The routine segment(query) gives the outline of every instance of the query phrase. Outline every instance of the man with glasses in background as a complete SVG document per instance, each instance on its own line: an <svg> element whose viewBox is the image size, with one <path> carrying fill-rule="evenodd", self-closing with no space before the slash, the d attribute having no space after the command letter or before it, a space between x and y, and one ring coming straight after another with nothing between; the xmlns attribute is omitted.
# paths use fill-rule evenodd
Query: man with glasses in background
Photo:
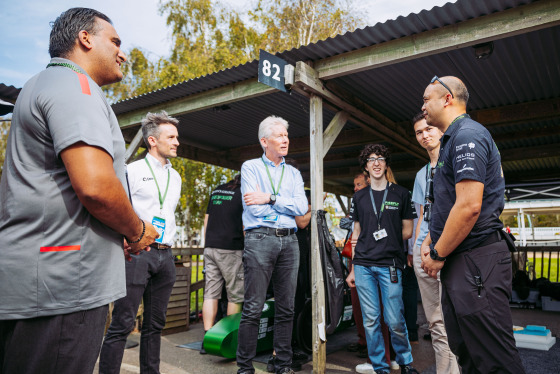
<svg viewBox="0 0 560 374"><path fill-rule="evenodd" d="M460 79L452 76L440 78L435 76L425 90L422 109L427 125L436 127L443 132L438 160L433 179L433 201L428 234L422 245L422 267L427 274L434 278L441 272L443 314L450 348L458 357L463 374L474 373L524 373L513 335L511 313L509 307L512 276L511 258L499 218L504 206L504 192L505 186L499 152L488 130L470 118L465 109L469 96L466 86Z"/></svg>
<svg viewBox="0 0 560 374"><path fill-rule="evenodd" d="M386 360L380 321L382 301L384 318L389 327L392 344L396 354L396 360L401 368L401 373L419 373L410 365L413 360L404 315L404 307L402 297L402 272L406 263L404 248L404 241L412 237L415 214L412 204L409 191L387 180L387 170L390 163L390 153L387 147L379 144L371 144L366 146L359 156L361 167L369 176L370 186L355 193L349 217L354 220L354 229L352 237L353 255L353 266L346 280L349 286L357 288L363 316L368 352L372 367L365 371L361 365L355 369L361 373L389 374L390 368Z"/></svg>
<svg viewBox="0 0 560 374"><path fill-rule="evenodd" d="M429 276L421 267L421 245L428 233L431 213L431 206L433 202L432 173L436 165L439 153L441 132L438 128L427 124L423 113L418 113L412 120L417 141L428 153L430 160L416 175L412 197L413 202L419 206L418 213L419 218L416 226L413 254L413 265L421 295L423 308L428 322L436 361L436 369L438 374L459 374L459 370L456 357L450 350L446 333L441 306L441 290L440 281Z"/></svg>

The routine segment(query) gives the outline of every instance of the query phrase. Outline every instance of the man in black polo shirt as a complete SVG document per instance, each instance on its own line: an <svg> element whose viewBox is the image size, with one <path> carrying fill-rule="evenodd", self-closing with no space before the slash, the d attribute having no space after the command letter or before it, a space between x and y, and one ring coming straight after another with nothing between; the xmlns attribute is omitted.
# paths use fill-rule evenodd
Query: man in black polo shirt
<svg viewBox="0 0 560 374"><path fill-rule="evenodd" d="M512 278L511 259L507 244L501 237L502 225L499 218L504 206L504 181L499 152L488 130L465 114L469 94L462 81L455 77L439 78L435 76L427 87L423 97L424 103L422 110L428 125L437 127L444 133L433 180L433 202L429 233L422 245L422 267L426 273L435 278L441 268L442 296L442 307L450 348L458 357L463 374L472 373L524 373L512 332L512 321L509 305Z"/></svg>
<svg viewBox="0 0 560 374"><path fill-rule="evenodd" d="M365 147L359 158L362 169L369 174L370 186L355 193L349 217L354 221L354 229L352 237L353 255L353 267L347 279L348 286L357 288L362 313L366 336L368 355L372 363L372 368L360 365L356 368L357 372L364 373L373 371L378 374L389 374L390 368L385 359L384 345L380 321L382 301L384 319L390 330L391 342L396 354L396 361L401 367L401 374L419 373L410 365L413 361L404 316L404 309L402 297L402 271L406 263L403 241L411 237L413 232L413 220L415 216L408 190L387 180L387 171L390 164L390 153L386 146L378 144L370 144Z"/></svg>

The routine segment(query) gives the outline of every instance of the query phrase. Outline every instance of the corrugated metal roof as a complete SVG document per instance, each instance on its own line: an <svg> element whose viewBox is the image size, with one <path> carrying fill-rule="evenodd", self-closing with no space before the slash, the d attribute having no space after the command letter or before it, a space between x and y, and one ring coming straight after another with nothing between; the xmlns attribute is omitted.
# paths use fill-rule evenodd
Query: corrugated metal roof
<svg viewBox="0 0 560 374"><path fill-rule="evenodd" d="M290 63L294 64L298 61L313 61L355 50L369 46L453 24L533 2L529 0L459 0L454 3L448 3L441 7L435 7L430 10L424 10L417 14L412 13L407 16L363 28L315 43L276 54ZM258 61L254 61L184 82L162 89L113 104L113 108L117 114L123 113L137 109L147 105L154 105L182 97L252 78L257 77Z"/></svg>
<svg viewBox="0 0 560 374"><path fill-rule="evenodd" d="M13 86L8 86L2 83L0 83L0 99L13 103L15 103L16 100L18 95L21 90L21 88L17 88Z"/></svg>

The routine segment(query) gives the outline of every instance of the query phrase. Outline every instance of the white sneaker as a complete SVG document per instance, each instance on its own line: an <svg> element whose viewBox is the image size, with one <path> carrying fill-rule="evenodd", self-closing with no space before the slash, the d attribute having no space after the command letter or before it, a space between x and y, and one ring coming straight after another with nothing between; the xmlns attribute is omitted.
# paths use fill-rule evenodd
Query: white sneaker
<svg viewBox="0 0 560 374"><path fill-rule="evenodd" d="M375 374L372 364L370 364L366 362L367 363L357 365L355 369L357 373L366 374Z"/></svg>
<svg viewBox="0 0 560 374"><path fill-rule="evenodd" d="M395 361L391 361L390 364L391 371L392 370L398 370L400 369L400 365Z"/></svg>

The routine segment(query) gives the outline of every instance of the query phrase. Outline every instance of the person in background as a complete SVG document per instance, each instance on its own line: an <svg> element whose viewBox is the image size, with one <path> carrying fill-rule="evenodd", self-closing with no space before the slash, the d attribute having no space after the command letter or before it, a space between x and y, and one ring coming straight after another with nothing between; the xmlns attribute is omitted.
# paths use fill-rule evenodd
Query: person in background
<svg viewBox="0 0 560 374"><path fill-rule="evenodd" d="M120 67L127 59L120 47L121 41L110 19L104 14L90 8L71 8L61 14L52 25L49 44L51 60L46 69L31 78L21 90L14 109L0 187L0 232L3 238L0 250L0 372L14 374L92 374L101 345L109 303L124 296L126 291L123 245L123 236L129 241L128 253L137 253L143 250L159 236L149 221L142 221L131 207L126 190L125 163L125 143L116 117L100 87L120 81L123 76Z"/></svg>
<svg viewBox="0 0 560 374"><path fill-rule="evenodd" d="M205 247L204 252L205 270L205 283L203 309L203 320L205 334L214 324L224 285L227 292L227 316L241 311L244 294L243 253L244 241L242 217L243 209L241 191L241 177L238 173L234 178L227 183L219 186L212 192L208 205L204 221L205 233ZM207 353L202 345L200 353L203 354Z"/></svg>
<svg viewBox="0 0 560 374"><path fill-rule="evenodd" d="M359 157L362 169L369 174L370 188L364 188L354 195L350 216L354 221L354 229L352 237L353 249L353 266L346 280L350 287L357 287L364 321L369 357L372 362L372 369L369 373L387 374L390 367L385 361L379 317L381 312L380 303L383 303L384 318L390 330L392 344L396 354L396 360L401 368L401 373L418 373L411 365L412 357L403 311L402 292L402 270L406 262L403 245L404 241L412 236L414 212L412 208L409 192L402 187L388 181L386 176L387 168L390 164L390 153L386 146L378 144L370 144L365 147Z"/></svg>
<svg viewBox="0 0 560 374"><path fill-rule="evenodd" d="M436 361L436 369L439 374L459 374L459 369L456 357L450 350L446 333L441 306L441 285L439 279L431 278L421 267L421 255L420 250L422 243L429 231L429 222L431 218L431 204L433 200L432 196L427 195L427 184L432 183L431 171L435 168L439 154L441 131L436 127L427 125L423 113L418 113L412 120L417 141L427 151L430 161L418 171L415 180L412 199L419 207L419 217L416 228L413 252L413 263L422 299L422 304L428 324Z"/></svg>

